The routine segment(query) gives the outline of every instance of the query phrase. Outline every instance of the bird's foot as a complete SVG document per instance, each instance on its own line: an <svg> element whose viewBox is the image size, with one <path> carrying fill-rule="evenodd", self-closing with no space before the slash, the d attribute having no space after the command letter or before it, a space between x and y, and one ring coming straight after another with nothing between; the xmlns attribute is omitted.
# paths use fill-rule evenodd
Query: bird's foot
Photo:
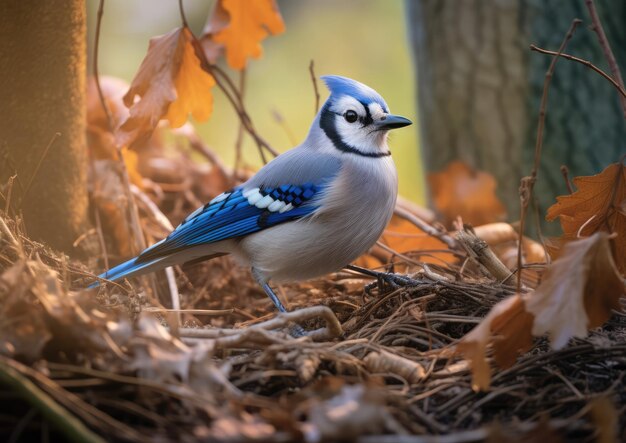
<svg viewBox="0 0 626 443"><path fill-rule="evenodd" d="M299 338L307 335L306 331L299 325L294 323L289 326L287 330L290 335L295 338Z"/></svg>
<svg viewBox="0 0 626 443"><path fill-rule="evenodd" d="M389 287L393 290L410 285L413 280L409 277L393 273L389 273L379 272L376 276L376 281L369 284L365 286L365 290L369 293L372 289L377 288L381 293L385 291L385 286Z"/></svg>
<svg viewBox="0 0 626 443"><path fill-rule="evenodd" d="M400 287L408 286L413 284L414 280L409 277L391 272L383 272L375 271L360 267L359 266L349 265L347 268L365 275L377 278L376 281L366 285L365 290L369 293L373 288L378 288L379 292L384 292L385 284L395 290Z"/></svg>

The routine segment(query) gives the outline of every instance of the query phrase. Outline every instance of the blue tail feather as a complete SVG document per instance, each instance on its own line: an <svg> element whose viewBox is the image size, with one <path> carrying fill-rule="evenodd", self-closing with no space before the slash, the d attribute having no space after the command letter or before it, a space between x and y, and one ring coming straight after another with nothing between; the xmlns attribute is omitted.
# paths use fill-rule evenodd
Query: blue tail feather
<svg viewBox="0 0 626 443"><path fill-rule="evenodd" d="M160 259L139 263L137 263L137 258L133 258L110 269L106 272L99 275L98 278L114 281L116 281L126 277L130 277L139 274L141 270L143 270L161 260ZM88 286L88 288L95 288L99 286L101 282L97 281Z"/></svg>

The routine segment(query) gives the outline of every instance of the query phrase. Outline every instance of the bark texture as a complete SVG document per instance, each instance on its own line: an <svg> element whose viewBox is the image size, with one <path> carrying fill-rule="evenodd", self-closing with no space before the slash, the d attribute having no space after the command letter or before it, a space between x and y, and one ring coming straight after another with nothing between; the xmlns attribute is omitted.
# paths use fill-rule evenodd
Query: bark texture
<svg viewBox="0 0 626 443"><path fill-rule="evenodd" d="M578 17L584 21L569 44L567 52L589 60L609 73L608 66L594 33L586 25L591 23L583 0L465 0L461 2L446 0L407 0L409 28L417 74L423 157L427 171L439 170L452 160L458 159L494 175L499 183L499 196L505 204L512 220L519 218L519 179L530 172L533 160L539 104L545 75L551 57L528 51L529 43L554 50L558 48L572 20ZM626 126L620 109L618 96L610 84L584 66L561 59L557 64L549 95L542 161L535 193L539 201L541 214L554 200L555 196L568 193L559 168L563 164L569 167L572 176L596 174L626 151ZM622 70L626 67L626 3L622 0L595 0L603 25Z"/></svg>
<svg viewBox="0 0 626 443"><path fill-rule="evenodd" d="M86 229L88 203L86 181L87 164L85 143L86 14L84 0L3 0L0 5L0 183L4 184L11 175L18 174L12 192L12 211L22 212L27 231L30 236L66 252L73 252L72 242ZM58 131L59 136L45 153L48 143Z"/></svg>

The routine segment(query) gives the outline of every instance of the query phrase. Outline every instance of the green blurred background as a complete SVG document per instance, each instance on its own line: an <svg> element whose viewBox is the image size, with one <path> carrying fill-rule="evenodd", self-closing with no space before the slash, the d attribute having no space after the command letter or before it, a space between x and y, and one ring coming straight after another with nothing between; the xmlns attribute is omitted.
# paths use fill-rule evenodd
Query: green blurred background
<svg viewBox="0 0 626 443"><path fill-rule="evenodd" d="M410 118L415 123L411 127L393 132L390 136L390 145L400 175L400 194L419 203L424 203L423 178L418 145L418 125L412 64L406 31L406 20L403 1L398 0L279 0L278 4L286 25L286 33L268 37L263 43L264 53L261 59L248 61L245 103L258 131L274 147L282 152L301 142L308 132L314 113L315 98L308 68L311 59L315 60L315 71L318 77L325 74L338 74L356 79L376 89L386 100L392 112ZM116 76L130 82L144 57L151 37L163 34L180 25L178 2L174 0L109 0L105 5L100 41L99 74ZM234 147L238 131L238 118L225 98L215 87L213 115L208 122L195 124L204 141L230 165L234 164ZM190 27L199 37L207 17L212 10L215 1L186 0L184 4ZM256 169L262 164L253 141L247 135L244 140L244 162ZM90 56L93 46L97 7L97 1L88 1L88 24ZM240 73L228 69L222 60L221 65L237 80ZM322 104L327 95L325 87L319 83Z"/></svg>

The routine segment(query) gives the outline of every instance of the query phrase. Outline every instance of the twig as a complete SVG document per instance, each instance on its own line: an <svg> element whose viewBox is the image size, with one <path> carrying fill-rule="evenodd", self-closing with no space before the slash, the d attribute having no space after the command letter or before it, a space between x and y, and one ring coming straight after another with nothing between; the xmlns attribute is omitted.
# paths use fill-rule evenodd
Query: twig
<svg viewBox="0 0 626 443"><path fill-rule="evenodd" d="M132 197L132 193L130 187L130 181L123 154L121 147L117 146L118 161L122 182L128 203L128 214L131 228L134 234L133 236L135 241L133 252L137 253L146 248L145 241L139 219L137 207ZM104 0L100 0L97 18L94 48L93 65L93 74L102 107L107 117L108 128L111 134L114 134L114 126L111 114L103 94L99 80L98 67L98 54L101 23L103 14Z"/></svg>
<svg viewBox="0 0 626 443"><path fill-rule="evenodd" d="M185 28L189 28L187 20L185 14L183 4L183 0L179 0L179 11L182 23Z"/></svg>
<svg viewBox="0 0 626 443"><path fill-rule="evenodd" d="M169 220L161 211L153 201L135 185L131 185L131 190L134 196L140 200L144 205L146 209L157 223L165 230L169 232L175 229ZM172 325L174 329L178 329L180 327L181 323L180 313L176 312L180 309L180 297L173 269L171 266L164 269L169 291L173 310L175 310L176 314L173 319L176 323Z"/></svg>
<svg viewBox="0 0 626 443"><path fill-rule="evenodd" d="M242 147L244 130L244 126L242 121L240 121L236 140L235 145L235 160L233 172L233 178L237 179L236 177L240 168L242 154ZM240 71L239 86L239 91L238 91L242 105L243 107L243 102L245 95L246 71L245 68Z"/></svg>
<svg viewBox="0 0 626 443"><path fill-rule="evenodd" d="M559 54L558 52L548 50L540 48L533 44L530 44L530 50L544 54L561 57L568 60L572 61L577 62L586 66L599 74L612 84L618 91L622 98L626 98L626 90L623 85L622 85L602 70L593 64L589 61L564 53Z"/></svg>
<svg viewBox="0 0 626 443"><path fill-rule="evenodd" d="M245 333L248 338L254 338L254 342L264 342L267 340L276 341L266 334L269 330L281 328L288 326L292 322L298 323L321 316L327 325L323 328L307 332L307 336L314 340L326 340L338 337L343 333L341 325L332 310L326 306L314 306L306 308L300 309L296 311L278 314L276 317L245 329L203 329L181 328L180 333L181 337L212 339L216 340L215 347L229 347L244 344L240 336Z"/></svg>
<svg viewBox="0 0 626 443"><path fill-rule="evenodd" d="M427 234L436 238L437 238L447 245L451 249L460 249L455 239L446 233L438 230L415 215L397 205L395 206L394 213L400 217L412 223Z"/></svg>
<svg viewBox="0 0 626 443"><path fill-rule="evenodd" d="M314 114L317 114L318 110L319 110L320 96L317 82L314 70L314 61L313 58L310 62L309 66L309 70L314 90L315 98L315 103Z"/></svg>
<svg viewBox="0 0 626 443"><path fill-rule="evenodd" d="M46 147L45 147L44 151L40 157L38 162L22 194L21 200L18 209L22 204L32 185L32 184L40 169L42 164L54 142L62 135L57 131L52 137Z"/></svg>
<svg viewBox="0 0 626 443"><path fill-rule="evenodd" d="M487 274L492 276L501 283L506 283L513 275L509 269L502 263L489 247L487 243L472 232L467 229L460 229L456 236L459 242L467 252L469 256L475 260Z"/></svg>
<svg viewBox="0 0 626 443"><path fill-rule="evenodd" d="M566 165L561 165L560 170L563 176L568 192L571 194L574 192L571 183L569 179L569 171Z"/></svg>
<svg viewBox="0 0 626 443"><path fill-rule="evenodd" d="M258 134L253 126L252 122L235 89L235 93L231 95L231 93L221 80L223 80L232 85L232 82L226 73L217 66L215 65L211 65L202 51L201 54L203 65L208 71L212 73L217 85L226 96L237 113L246 130L252 137L256 143L264 163L267 163L263 149L264 149L271 153L275 157L280 154L274 149ZM239 99L239 103L236 102L235 97ZM217 72L219 76L215 75Z"/></svg>
<svg viewBox="0 0 626 443"><path fill-rule="evenodd" d="M618 65L607 38L600 20L593 0L584 0L589 11L593 25L592 28L596 33L601 47L608 62L612 74L617 83L620 85L622 90L624 89L624 83ZM620 100L625 120L626 118L626 95L621 95Z"/></svg>
<svg viewBox="0 0 626 443"><path fill-rule="evenodd" d="M256 131L248 114L245 109L242 96L239 94L238 89L228 75L220 68L216 65L210 63L200 43L194 33L190 30L196 55L200 58L202 67L212 75L218 87L225 95L237 113L243 126L256 142L261 157L264 163L267 163L263 150L264 149L271 153L274 157L278 156L278 152L271 147ZM189 28L185 17L183 1L179 0L179 8L182 22L184 27Z"/></svg>
<svg viewBox="0 0 626 443"><path fill-rule="evenodd" d="M547 100L549 88L559 56L563 53L567 44L572 37L575 30L582 21L574 18L561 44L557 53L553 58L546 73L544 81L539 114L533 167L531 171L531 175L522 178L520 188L520 201L521 205L520 224L517 257L517 289L520 293L522 286L521 281L522 271L522 248L526 214L532 195L534 185L537 179L540 163L543 140L543 133L545 125L545 118L547 106Z"/></svg>

